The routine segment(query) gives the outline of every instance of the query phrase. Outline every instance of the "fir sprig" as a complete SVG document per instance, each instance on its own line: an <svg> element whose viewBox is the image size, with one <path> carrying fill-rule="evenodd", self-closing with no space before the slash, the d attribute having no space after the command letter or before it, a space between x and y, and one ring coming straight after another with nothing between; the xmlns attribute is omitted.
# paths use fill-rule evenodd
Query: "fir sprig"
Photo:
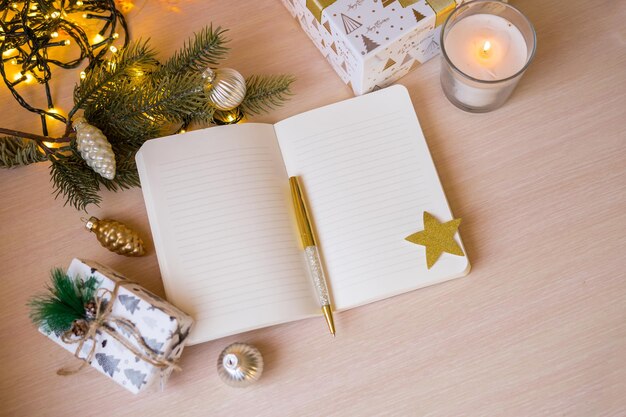
<svg viewBox="0 0 626 417"><path fill-rule="evenodd" d="M117 95L119 84L132 77L154 68L158 63L154 52L148 45L148 41L139 41L129 45L121 50L109 61L102 62L87 73L74 90L74 107L69 113L69 120L77 110L86 108L87 106L98 107L98 102L106 102L109 95Z"/></svg>
<svg viewBox="0 0 626 417"><path fill-rule="evenodd" d="M163 66L161 72L168 74L174 74L190 72L201 72L207 68L218 64L220 60L226 57L229 48L224 45L229 41L224 36L224 32L228 31L219 27L213 29L212 25L203 29L198 33L194 34L194 38L186 42L183 48L166 61Z"/></svg>
<svg viewBox="0 0 626 417"><path fill-rule="evenodd" d="M51 163L51 175L55 196L63 196L68 204L84 211L89 204L100 204L99 191L103 188L114 191L140 185L134 158L136 152L146 140L174 133L188 124L212 124L215 110L204 88L202 73L208 66L214 66L225 57L228 50L224 29L208 27L198 33L161 66L147 41L137 41L118 51L111 59L89 69L74 91L74 106L68 114L68 122L65 134L57 139L1 128L3 134L13 136L0 139L0 169L49 159ZM106 180L89 168L77 151L71 122L78 110L82 110L88 122L102 130L113 149L116 161L116 177L112 180ZM247 79L246 95L240 107L243 112L250 115L264 112L281 105L289 98L293 76L253 76ZM46 142L65 144L62 148L47 147ZM16 138L20 133L25 137Z"/></svg>
<svg viewBox="0 0 626 417"><path fill-rule="evenodd" d="M257 114L269 111L276 107L280 106L288 99L291 94L290 89L291 85L296 79L292 76L288 75L266 76L260 76L254 75L246 79L247 92L241 106L246 114Z"/></svg>
<svg viewBox="0 0 626 417"><path fill-rule="evenodd" d="M47 158L38 150L36 141L24 139L13 136L9 136L7 137L0 138L0 167L5 168L11 168L17 166L27 165L33 163L45 161Z"/></svg>
<svg viewBox="0 0 626 417"><path fill-rule="evenodd" d="M56 268L51 271L51 283L48 287L48 293L33 297L29 303L31 320L39 327L46 332L62 333L70 329L75 320L86 320L85 304L93 300L99 284L96 278L92 276L84 281L79 279L73 280L63 270Z"/></svg>
<svg viewBox="0 0 626 417"><path fill-rule="evenodd" d="M50 156L51 166L50 165L51 174L51 178L54 184L55 190L55 196L63 195L68 203L80 210L84 210L88 204L100 205L101 199L98 193L99 187L95 172L89 170L83 160L74 154L69 156Z"/></svg>

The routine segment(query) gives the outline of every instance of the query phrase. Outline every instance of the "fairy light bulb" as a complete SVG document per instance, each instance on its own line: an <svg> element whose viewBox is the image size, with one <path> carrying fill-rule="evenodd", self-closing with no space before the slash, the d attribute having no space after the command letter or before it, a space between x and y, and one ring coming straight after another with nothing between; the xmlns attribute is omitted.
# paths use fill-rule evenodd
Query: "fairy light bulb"
<svg viewBox="0 0 626 417"><path fill-rule="evenodd" d="M114 33L110 36L114 39L118 39L119 37L119 33Z"/></svg>
<svg viewBox="0 0 626 417"><path fill-rule="evenodd" d="M67 39L63 41L63 44L66 46L70 45L71 41L68 39Z"/></svg>
<svg viewBox="0 0 626 417"><path fill-rule="evenodd" d="M50 36L52 38L58 38L59 35L58 32L55 31L51 33Z"/></svg>
<svg viewBox="0 0 626 417"><path fill-rule="evenodd" d="M109 48L109 50L113 53L117 53L118 51L118 49L113 45L112 44Z"/></svg>
<svg viewBox="0 0 626 417"><path fill-rule="evenodd" d="M81 80L85 79L86 77L86 73L85 71L81 71L79 75Z"/></svg>
<svg viewBox="0 0 626 417"><path fill-rule="evenodd" d="M79 7L83 6L83 1L79 0L78 1L77 0L75 4L78 8Z"/></svg>

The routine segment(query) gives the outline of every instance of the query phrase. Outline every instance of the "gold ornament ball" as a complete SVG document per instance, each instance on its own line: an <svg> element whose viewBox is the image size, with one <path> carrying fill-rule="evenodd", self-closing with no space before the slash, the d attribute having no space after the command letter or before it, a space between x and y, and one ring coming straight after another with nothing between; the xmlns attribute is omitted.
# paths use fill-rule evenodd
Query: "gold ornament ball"
<svg viewBox="0 0 626 417"><path fill-rule="evenodd" d="M228 111L217 110L214 112L212 121L217 125L226 125L239 123L243 121L244 115L240 108L235 108Z"/></svg>
<svg viewBox="0 0 626 417"><path fill-rule="evenodd" d="M142 240L136 232L124 224L114 220L106 219L101 220L95 217L91 217L85 224L85 227L96 235L97 240L101 243L102 246L115 253L126 256L141 256L145 254L145 251Z"/></svg>
<svg viewBox="0 0 626 417"><path fill-rule="evenodd" d="M246 92L246 86L244 77L237 71L230 68L214 69L208 68L203 72L202 77L206 80L205 89L209 96L209 100L212 105L219 110L226 111L234 109L243 102Z"/></svg>

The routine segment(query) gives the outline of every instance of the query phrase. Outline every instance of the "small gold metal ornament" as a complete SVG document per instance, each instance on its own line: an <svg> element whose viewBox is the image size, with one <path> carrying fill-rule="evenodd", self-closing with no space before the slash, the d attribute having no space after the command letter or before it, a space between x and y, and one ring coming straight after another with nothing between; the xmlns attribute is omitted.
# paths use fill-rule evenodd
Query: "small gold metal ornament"
<svg viewBox="0 0 626 417"><path fill-rule="evenodd" d="M91 217L85 223L85 227L90 231L95 233L96 237L102 246L115 253L126 256L141 256L145 254L145 251L142 240L136 232L124 224L114 220L106 219L101 220L95 217Z"/></svg>
<svg viewBox="0 0 626 417"><path fill-rule="evenodd" d="M208 94L210 103L218 110L226 111L234 109L243 102L246 92L246 86L244 77L236 70L229 68L214 69L208 68L201 74L205 81L205 90Z"/></svg>
<svg viewBox="0 0 626 417"><path fill-rule="evenodd" d="M237 108L230 110L226 111L216 110L213 115L213 122L217 125L226 125L239 123L243 121L244 117L244 113L243 113L238 106Z"/></svg>

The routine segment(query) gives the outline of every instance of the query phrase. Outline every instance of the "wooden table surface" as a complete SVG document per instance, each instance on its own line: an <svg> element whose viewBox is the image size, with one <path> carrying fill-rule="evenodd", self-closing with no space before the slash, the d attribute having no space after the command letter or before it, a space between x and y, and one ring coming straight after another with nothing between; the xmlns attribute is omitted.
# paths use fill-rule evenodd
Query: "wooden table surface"
<svg viewBox="0 0 626 417"><path fill-rule="evenodd" d="M73 357L38 333L28 318L27 299L42 289L52 266L67 266L73 257L98 260L124 273L158 294L164 294L153 246L144 258L130 259L107 252L81 225L81 213L53 198L47 163L0 172L0 279L0 414L8 416L381 416L545 416L626 416L626 16L626 3L608 0L555 2L531 0L516 3L537 26L538 55L508 103L496 112L478 115L462 112L445 100L439 85L439 57L400 80L409 90L454 214L464 219L461 231L473 268L470 276L337 314L338 338L331 340L322 321L313 319L263 329L187 348L182 356L182 372L173 375L165 392L134 396L90 368L72 377L58 377L55 370L72 362ZM229 28L232 51L226 63L244 73L291 73L297 75L294 98L283 108L252 120L270 122L352 96L279 1L139 1L129 17L133 38L149 37L165 58L191 34L210 22ZM259 384L240 391L221 384L214 367L220 350L235 340L258 345L266 360L266 370ZM92 207L88 214L123 220L152 240L140 189L118 193L105 193L101 207ZM38 132L38 120L17 105L3 86L1 90L2 126ZM76 73L59 74L53 87L60 108L67 108Z"/></svg>

